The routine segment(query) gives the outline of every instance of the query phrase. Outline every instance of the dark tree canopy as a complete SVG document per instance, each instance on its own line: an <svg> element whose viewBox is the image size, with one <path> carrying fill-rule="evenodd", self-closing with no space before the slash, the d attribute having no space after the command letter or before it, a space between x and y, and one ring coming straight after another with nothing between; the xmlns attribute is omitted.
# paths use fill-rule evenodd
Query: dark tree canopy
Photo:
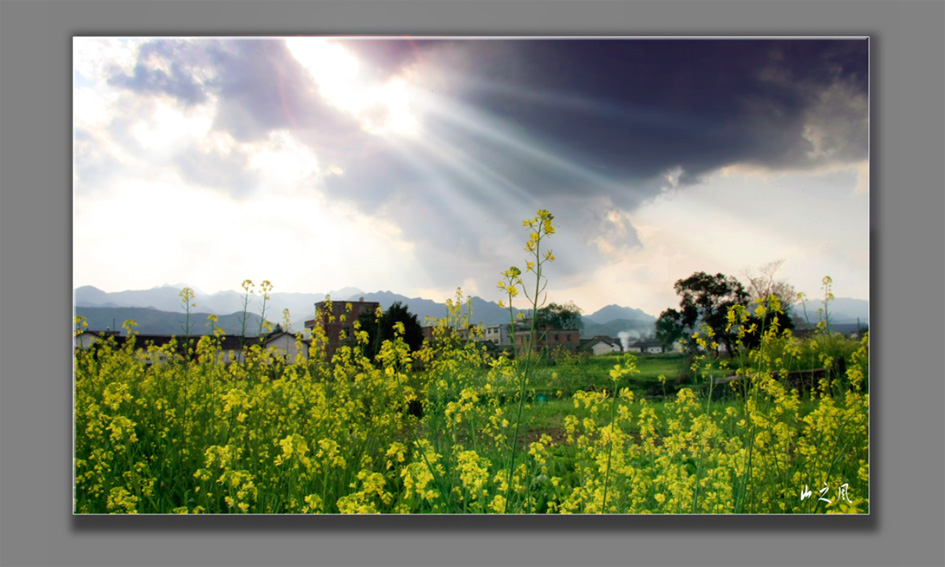
<svg viewBox="0 0 945 567"><path fill-rule="evenodd" d="M680 312L675 309L670 308L661 313L655 324L656 330L656 338L665 351L671 350L673 344L683 336L685 328L682 322L682 316Z"/></svg>
<svg viewBox="0 0 945 567"><path fill-rule="evenodd" d="M769 309L760 317L754 314L750 308L747 320L744 324L746 329L755 329L752 331L747 331L742 338L743 345L748 348L755 348L761 344L761 337L763 333L770 329L776 319L779 335L786 330L795 330L795 323L788 313L784 305L780 308L786 312L774 312Z"/></svg>
<svg viewBox="0 0 945 567"><path fill-rule="evenodd" d="M715 341L724 346L730 355L734 354L735 334L726 331L728 310L735 305L747 305L748 295L743 286L736 278L722 274L710 275L703 272L698 272L685 279L678 280L673 286L680 298L680 322L684 330L694 333L702 323L708 325L715 335Z"/></svg>
<svg viewBox="0 0 945 567"><path fill-rule="evenodd" d="M563 305L552 303L538 310L536 324L539 326L547 326L558 329L577 330L583 329L583 321L581 317L581 309L572 302L567 303L569 304Z"/></svg>
<svg viewBox="0 0 945 567"><path fill-rule="evenodd" d="M423 334L422 327L416 315L409 312L406 306L399 302L395 302L378 320L373 312L363 312L359 318L361 329L368 333L369 340L367 348L367 353L372 356L378 353L384 341L394 340L394 323L399 322L403 323L405 332L404 340L412 352L421 348L423 341Z"/></svg>

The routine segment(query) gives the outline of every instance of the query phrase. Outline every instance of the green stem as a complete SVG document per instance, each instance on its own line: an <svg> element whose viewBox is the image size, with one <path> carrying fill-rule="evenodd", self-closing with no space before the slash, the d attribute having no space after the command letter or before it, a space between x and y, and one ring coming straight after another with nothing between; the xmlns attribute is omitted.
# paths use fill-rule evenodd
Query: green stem
<svg viewBox="0 0 945 567"><path fill-rule="evenodd" d="M442 485L441 479L434 468L429 461L422 446L419 441L419 437L417 435L415 428L413 432L417 447L420 452L425 464L433 477L438 490L443 498L448 510L452 508L452 503L448 493L444 489Z"/></svg>
<svg viewBox="0 0 945 567"><path fill-rule="evenodd" d="M707 438L707 434L704 430L703 435L703 440L696 472L693 498L692 513L696 513L697 509L699 486L699 478L701 474L704 458ZM710 375L709 380L709 391L706 409L706 418L711 421L711 403L713 394L714 380Z"/></svg>
<svg viewBox="0 0 945 567"><path fill-rule="evenodd" d="M617 383L615 380L614 385L613 398L611 406L611 439L609 444L607 465L604 482L603 500L601 513L606 513L607 496L609 484L609 478L611 467L613 447L613 441L615 434L616 426L615 421L617 397L618 397L617 387Z"/></svg>
<svg viewBox="0 0 945 567"><path fill-rule="evenodd" d="M541 292L541 272L542 262L540 252L541 233L544 225L543 219L538 225L536 231L539 236L536 240L534 254L536 258L535 272L536 276L535 295L529 298L532 303L532 316L531 327L528 337L528 345L523 345L527 350L525 364L522 375L519 391L519 404L513 437L508 468L508 475L505 499L505 513L509 510L510 499L518 441L518 434L524 411L526 386L528 373L531 361L537 322L538 298ZM526 503L528 499L529 487L526 482ZM525 433L527 441L527 429Z"/></svg>

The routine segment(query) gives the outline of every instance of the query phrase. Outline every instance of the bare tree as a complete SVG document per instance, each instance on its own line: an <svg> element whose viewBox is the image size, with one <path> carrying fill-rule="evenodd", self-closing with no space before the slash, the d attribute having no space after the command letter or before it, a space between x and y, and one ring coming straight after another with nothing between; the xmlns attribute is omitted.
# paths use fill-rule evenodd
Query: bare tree
<svg viewBox="0 0 945 567"><path fill-rule="evenodd" d="M776 296L780 301L782 309L787 312L789 306L795 303L797 296L795 287L785 281L776 279L776 273L786 260L780 259L764 264L756 269L749 268L744 272L748 281L747 290L752 299L765 299L772 295Z"/></svg>
<svg viewBox="0 0 945 567"><path fill-rule="evenodd" d="M765 264L754 270L750 269L746 270L745 275L748 281L746 288L750 298L770 308L768 297L775 296L780 304L780 314L767 311L759 318L752 312L749 317L752 322L757 323L758 330L743 337L743 344L749 348L755 348L760 342L760 334L762 330L766 330L776 320L780 330L795 330L792 305L797 301L797 295L795 287L783 280L777 279L777 273L784 263L783 258Z"/></svg>

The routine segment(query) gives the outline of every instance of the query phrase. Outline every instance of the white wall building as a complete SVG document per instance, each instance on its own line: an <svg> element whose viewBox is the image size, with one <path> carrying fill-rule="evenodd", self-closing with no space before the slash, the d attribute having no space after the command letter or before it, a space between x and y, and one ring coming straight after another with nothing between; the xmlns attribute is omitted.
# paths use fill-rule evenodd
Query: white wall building
<svg viewBox="0 0 945 567"><path fill-rule="evenodd" d="M265 350L270 351L276 356L282 357L284 361L291 364L295 361L297 356L301 355L303 360L308 360L308 352L309 342L304 340L299 343L296 339L295 335L285 332L280 331L272 333L266 337L264 344Z"/></svg>
<svg viewBox="0 0 945 567"><path fill-rule="evenodd" d="M646 339L642 340L639 340L629 345L629 352L643 352L653 354L663 353L663 347L659 342L653 339Z"/></svg>
<svg viewBox="0 0 945 567"><path fill-rule="evenodd" d="M483 339L489 341L498 346L510 346L512 343L508 324L497 324L495 325L489 325L484 327L484 332Z"/></svg>
<svg viewBox="0 0 945 567"><path fill-rule="evenodd" d="M586 344L586 346L595 356L599 355L622 352L622 348L620 342L609 337L595 337Z"/></svg>

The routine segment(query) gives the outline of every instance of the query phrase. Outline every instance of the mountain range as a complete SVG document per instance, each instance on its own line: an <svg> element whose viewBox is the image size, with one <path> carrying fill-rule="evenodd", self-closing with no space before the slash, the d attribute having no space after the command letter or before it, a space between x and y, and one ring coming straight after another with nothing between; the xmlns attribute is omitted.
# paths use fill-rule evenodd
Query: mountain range
<svg viewBox="0 0 945 567"><path fill-rule="evenodd" d="M87 331L119 330L124 335L122 328L125 321L132 320L137 324L136 331L143 335L205 335L213 332L208 319L209 313L202 311L191 311L189 322L189 333L184 333L188 321L185 313L164 311L148 307L84 307L76 306L76 315L84 317L88 324ZM224 330L225 334L253 337L259 334L261 318L255 314L247 313L243 325L243 313L239 312L218 316L218 320L213 325ZM298 330L302 327L292 327Z"/></svg>
<svg viewBox="0 0 945 567"><path fill-rule="evenodd" d="M865 300L838 297L830 300L827 306L827 314L831 323L846 324L856 324L859 319L860 324L867 325L869 321L869 302ZM809 320L813 324L820 320L817 311L825 307L823 300L815 299L806 301L806 317L805 313L805 306L799 305L793 305L793 316L796 322Z"/></svg>
<svg viewBox="0 0 945 567"><path fill-rule="evenodd" d="M92 330L119 329L125 320L131 319L138 323L138 332L145 334L178 334L183 332L185 317L184 305L179 294L185 284L174 286L167 285L145 290L106 292L91 286L75 288L75 314L85 317ZM425 325L448 315L446 305L428 299L407 297L390 291L364 292L356 288L348 287L326 293L296 293L274 292L266 303L265 318L273 323L283 323L283 309L289 309L291 330L304 330L304 321L314 318L314 305L330 296L333 301L376 301L386 310L395 302L400 302ZM582 337L605 336L617 337L622 331L636 337L653 336L656 317L638 309L613 304L606 306L591 314L582 316L583 325ZM220 317L216 325L233 334L241 333L245 294L233 291L224 291L208 294L197 290L193 299L190 324L192 334L210 333L206 318L211 313ZM864 300L837 297L828 304L830 321L837 324L869 324L869 303ZM472 297L472 322L487 325L509 322L509 311L496 303ZM263 297L250 294L246 307L246 335L253 335L258 331ZM807 302L807 317L812 323L818 321L817 309L824 307L821 300L811 300ZM794 306L793 319L802 326L805 319L802 306Z"/></svg>
<svg viewBox="0 0 945 567"><path fill-rule="evenodd" d="M91 286L75 288L75 314L85 317L91 329L120 328L124 320L133 319L138 325L138 332L145 334L182 333L185 317L184 304L179 294L184 285L158 287L148 290L133 290L117 292L106 292ZM304 321L314 318L314 304L329 297L335 301L376 301L386 310L395 302L400 302L425 325L447 316L447 305L427 299L408 297L388 291L366 293L356 288L345 288L327 293L271 293L266 305L265 318L274 323L282 323L284 309L289 309L291 330L304 329ZM216 325L231 333L240 333L245 297L240 292L226 291L209 294L196 291L192 301L191 334L201 334L211 332L206 324L208 314L212 313L220 317ZM607 335L614 336L621 331L651 332L656 318L638 309L611 305L583 318L584 325L583 336ZM510 317L508 309L478 297L471 297L472 322L488 325L508 322ZM250 295L247 306L247 334L256 334L263 299L258 295Z"/></svg>

